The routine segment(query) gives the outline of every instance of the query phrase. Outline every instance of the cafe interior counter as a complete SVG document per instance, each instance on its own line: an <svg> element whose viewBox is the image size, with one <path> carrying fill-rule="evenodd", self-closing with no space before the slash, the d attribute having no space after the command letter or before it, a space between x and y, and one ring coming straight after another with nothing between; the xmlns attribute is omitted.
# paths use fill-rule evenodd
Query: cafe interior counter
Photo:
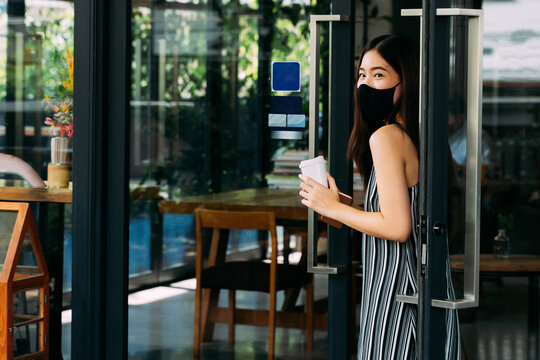
<svg viewBox="0 0 540 360"><path fill-rule="evenodd" d="M67 188L37 188L31 187L25 180L10 180L0 179L0 201L11 201L34 202L66 203L72 203L72 184Z"/></svg>

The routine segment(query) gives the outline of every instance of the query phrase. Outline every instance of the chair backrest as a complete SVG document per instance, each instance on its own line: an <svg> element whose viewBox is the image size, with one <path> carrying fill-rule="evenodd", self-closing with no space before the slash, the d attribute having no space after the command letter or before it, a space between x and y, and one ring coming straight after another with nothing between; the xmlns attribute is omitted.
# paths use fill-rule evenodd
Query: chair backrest
<svg viewBox="0 0 540 360"><path fill-rule="evenodd" d="M197 260L202 260L202 228L213 228L213 241L218 241L220 229L233 230L266 230L270 232L271 248L271 258L273 262L277 262L277 239L275 213L271 212L247 211L232 211L204 209L199 208L195 210L196 220L197 254Z"/></svg>
<svg viewBox="0 0 540 360"><path fill-rule="evenodd" d="M271 212L232 211L203 209L202 209L196 209L196 218L201 227L205 227L223 229L257 230L266 230L271 231L276 228L275 213Z"/></svg>

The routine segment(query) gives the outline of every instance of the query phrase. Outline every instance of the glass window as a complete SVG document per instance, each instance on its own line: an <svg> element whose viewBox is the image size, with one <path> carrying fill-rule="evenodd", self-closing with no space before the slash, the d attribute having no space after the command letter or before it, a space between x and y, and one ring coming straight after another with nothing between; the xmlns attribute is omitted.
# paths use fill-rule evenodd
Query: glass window
<svg viewBox="0 0 540 360"><path fill-rule="evenodd" d="M286 186L292 196L297 196L299 183L299 162L307 157L307 121L298 141L273 139L268 121L273 95L301 97L300 113L308 115L309 69L309 14L329 12L329 2L286 1L282 3L269 1L235 0L205 2L195 1L133 2L132 23L131 136L130 179L131 202L130 235L130 286L134 288L193 277L196 251L194 210L193 203L205 204L210 199L225 197L230 201L238 200L247 192L263 189L283 190ZM260 258L267 248L263 235L256 231L230 231L226 256ZM300 61L300 92L271 92L271 66L273 61ZM164 346L158 340L146 337L138 323L147 320L130 318L139 326L130 326L130 339L145 338L144 342L130 343L130 350L142 354L153 346ZM322 79L328 74L327 29L323 32ZM167 319L154 319L156 326L167 325ZM188 292L180 301L191 306ZM320 98L328 100L328 93L323 90ZM172 207L162 205L170 201L176 201ZM321 134L327 130L322 120ZM132 307L130 311L134 314L140 311ZM323 108L329 108L326 100Z"/></svg>
<svg viewBox="0 0 540 360"><path fill-rule="evenodd" d="M131 120L132 124L130 170L131 207L130 234L130 274L132 278L160 279L185 266L193 271L195 247L193 210L162 214L157 206L160 200L176 200L253 188L270 187L298 188L298 163L307 157L307 125L301 141L272 140L268 120L272 95L296 95L302 98L301 111L307 115L309 70L309 14L316 9L326 9L328 3L322 2L313 8L307 3L295 1L281 5L251 1L230 1L205 3L196 2L164 2L159 4L134 2L132 17L132 45ZM270 87L271 61L299 61L301 70L301 89L299 93L272 93ZM247 232L231 236L231 244L239 244L233 249L254 250L259 248L258 237ZM294 165L284 170L273 161L292 149L303 150L293 158ZM327 93L323 91L320 98L327 98Z"/></svg>
<svg viewBox="0 0 540 360"><path fill-rule="evenodd" d="M5 194L23 187L28 197L20 200L31 202L37 200L31 196L31 187L44 185L41 181L48 181L48 185L65 186L68 181L71 158L71 137L73 129L73 90L74 6L72 1L34 0L15 1L11 0L0 0L0 153L2 166L0 172L0 201L5 200ZM53 238L40 234L41 238L54 242L55 246L43 246L66 261L63 291L71 291L71 204L64 205L32 203L32 208L36 223L40 214L49 211L48 215L41 218L48 223L37 227L58 234L57 228L62 228L66 231L65 238ZM21 355L35 348L35 337L39 335L36 324L19 328L15 334L18 345L14 350L16 355ZM19 265L27 271L35 264L35 260L24 246ZM55 245L65 240L66 253L58 254L60 247ZM51 356L58 357L60 349L51 347ZM61 333L56 328L51 336L57 340ZM53 274L49 265L52 284L60 274ZM61 310L62 300L57 297L55 307ZM57 216L56 211L59 207L63 211ZM47 171L50 165L57 171ZM61 138L53 143L51 138ZM56 286L62 286L61 282L56 282Z"/></svg>
<svg viewBox="0 0 540 360"><path fill-rule="evenodd" d="M529 268L540 261L540 247L537 240L540 232L535 224L540 218L540 127L540 3L529 0L504 1L496 0L484 0L483 68L482 140L481 157L480 282L480 308L460 311L460 316L463 344L468 358L517 358L536 357L536 352L527 342L534 320L534 306L527 306L527 298L532 299L535 284ZM463 253L465 194L463 189L465 174L464 166L467 161L465 131L467 121L466 36L466 21L454 20L453 56L454 66L451 82L449 128L449 144L455 170L449 200L451 218L449 232L451 253ZM454 281L459 293L463 280L462 275L455 272ZM522 272L515 272L515 266L522 266ZM453 255L455 261L460 255Z"/></svg>

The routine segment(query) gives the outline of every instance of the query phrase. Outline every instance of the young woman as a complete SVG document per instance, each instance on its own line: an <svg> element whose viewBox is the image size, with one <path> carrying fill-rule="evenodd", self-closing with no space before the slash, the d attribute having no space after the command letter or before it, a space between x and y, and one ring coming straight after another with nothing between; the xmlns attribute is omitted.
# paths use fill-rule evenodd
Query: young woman
<svg viewBox="0 0 540 360"><path fill-rule="evenodd" d="M365 193L364 212L339 202L338 189L333 178L327 173L329 189L300 174L302 203L324 216L335 219L363 233L362 247L363 265L363 291L360 320L360 332L358 344L358 359L414 359L418 357L416 345L417 306L396 301L396 295L416 293L417 235L413 230L418 222L417 208L419 171L418 148L418 136L419 51L417 45L409 38L397 35L385 35L372 40L361 53L356 79L356 109L355 120L349 143L348 153L356 163L364 182ZM447 327L446 359L452 360L461 358L459 331L456 311L447 311ZM448 298L454 298L452 285L450 281L447 292ZM450 278L448 265L446 278Z"/></svg>

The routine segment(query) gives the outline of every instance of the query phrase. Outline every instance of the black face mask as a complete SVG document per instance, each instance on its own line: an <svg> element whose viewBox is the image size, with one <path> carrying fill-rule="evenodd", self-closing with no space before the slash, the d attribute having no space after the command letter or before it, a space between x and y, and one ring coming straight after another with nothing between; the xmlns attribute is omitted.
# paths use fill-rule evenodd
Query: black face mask
<svg viewBox="0 0 540 360"><path fill-rule="evenodd" d="M395 89L399 84L398 82L394 87L387 89L376 89L364 84L360 85L357 90L358 103L363 116L372 132L376 131L379 128L384 125L384 121L390 113L393 107L393 100Z"/></svg>

